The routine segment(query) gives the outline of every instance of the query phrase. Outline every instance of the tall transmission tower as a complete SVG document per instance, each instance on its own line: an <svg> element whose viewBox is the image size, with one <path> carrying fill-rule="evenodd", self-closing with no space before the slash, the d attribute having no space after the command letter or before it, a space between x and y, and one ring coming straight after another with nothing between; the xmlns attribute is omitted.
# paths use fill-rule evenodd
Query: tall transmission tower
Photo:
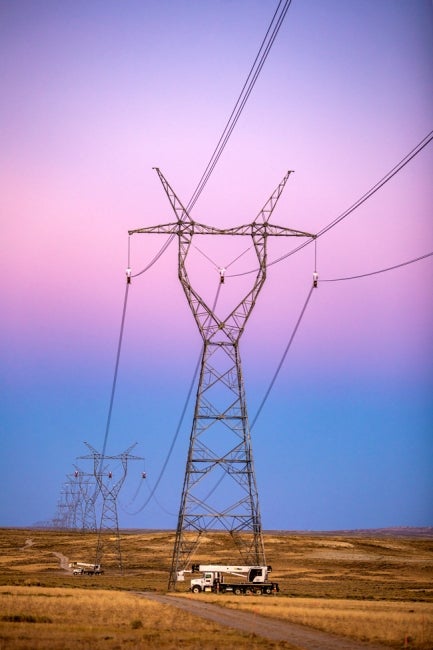
<svg viewBox="0 0 433 650"><path fill-rule="evenodd" d="M114 560L117 564L120 572L123 572L123 567L120 540L117 505L117 498L126 478L128 465L128 460L143 460L142 457L131 455L130 451L135 447L137 443L135 443L124 452L116 456L108 456L102 454L92 447L89 443L85 442L91 453L87 456L81 456L80 459L93 459L94 471L94 475L100 490L102 497L102 507L101 520L98 535L98 539L95 563L101 564L108 541L114 541ZM105 461L119 461L121 468L119 477L114 477L114 471L109 470L105 465Z"/></svg>
<svg viewBox="0 0 433 650"><path fill-rule="evenodd" d="M195 406L168 587L175 590L178 572L186 567L198 545L202 534L207 531L224 530L230 534L244 564L266 564L262 533L262 528L239 347L240 339L266 278L267 242L269 236L288 237L314 237L309 233L271 224L269 220L290 175L290 170L285 176L252 223L225 229L208 226L194 221L161 172L156 168L159 177L176 217L176 222L132 230L128 233L160 233L178 236L178 276L202 338L203 344L200 373ZM252 288L225 318L221 319L192 286L186 264L194 235L218 235L251 237L257 259L258 267ZM221 269L220 283L224 283L224 269Z"/></svg>

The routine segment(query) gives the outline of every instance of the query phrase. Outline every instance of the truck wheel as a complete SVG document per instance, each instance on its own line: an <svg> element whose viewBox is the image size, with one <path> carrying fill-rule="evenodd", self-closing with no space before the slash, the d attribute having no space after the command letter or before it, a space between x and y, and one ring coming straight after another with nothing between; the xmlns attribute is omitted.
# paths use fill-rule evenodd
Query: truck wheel
<svg viewBox="0 0 433 650"><path fill-rule="evenodd" d="M237 595L241 595L242 591L239 587L236 587L234 590L234 594Z"/></svg>
<svg viewBox="0 0 433 650"><path fill-rule="evenodd" d="M258 595L262 595L262 589L260 588L256 588L255 590L255 594Z"/></svg>
<svg viewBox="0 0 433 650"><path fill-rule="evenodd" d="M192 587L192 592L195 593L200 593L201 591L201 590L200 586L196 585Z"/></svg>
<svg viewBox="0 0 433 650"><path fill-rule="evenodd" d="M246 588L244 593L247 595L251 595L252 594L252 590L250 588Z"/></svg>
<svg viewBox="0 0 433 650"><path fill-rule="evenodd" d="M271 594L271 590L272 591L270 587L266 587L265 589L265 593L267 594Z"/></svg>

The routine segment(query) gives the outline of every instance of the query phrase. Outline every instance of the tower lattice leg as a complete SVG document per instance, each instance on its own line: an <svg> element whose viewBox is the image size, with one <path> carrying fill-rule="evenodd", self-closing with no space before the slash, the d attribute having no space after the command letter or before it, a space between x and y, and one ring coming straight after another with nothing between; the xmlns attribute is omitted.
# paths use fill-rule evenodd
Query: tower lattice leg
<svg viewBox="0 0 433 650"><path fill-rule="evenodd" d="M185 569L199 542L201 534L207 531L224 530L230 533L243 564L265 564L265 558L259 504L239 351L238 343L215 343L207 341L204 345L184 482L169 581L169 589L175 588L178 571ZM226 558L227 563L233 563L233 555Z"/></svg>

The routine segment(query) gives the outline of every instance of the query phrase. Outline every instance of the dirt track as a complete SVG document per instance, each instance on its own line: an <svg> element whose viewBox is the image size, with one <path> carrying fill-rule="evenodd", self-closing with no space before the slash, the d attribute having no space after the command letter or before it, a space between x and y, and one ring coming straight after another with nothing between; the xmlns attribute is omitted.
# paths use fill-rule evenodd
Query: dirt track
<svg viewBox="0 0 433 650"><path fill-rule="evenodd" d="M69 572L67 573L71 573L71 571L69 568L69 558L68 558L62 554L57 552L55 552L51 553L59 559L60 567L63 570Z"/></svg>
<svg viewBox="0 0 433 650"><path fill-rule="evenodd" d="M275 641L285 641L302 650L384 650L385 646L360 642L295 624L245 612L231 610L227 608L197 600L162 595L151 592L137 592L140 596L187 611L192 614L211 620L218 624L230 627Z"/></svg>

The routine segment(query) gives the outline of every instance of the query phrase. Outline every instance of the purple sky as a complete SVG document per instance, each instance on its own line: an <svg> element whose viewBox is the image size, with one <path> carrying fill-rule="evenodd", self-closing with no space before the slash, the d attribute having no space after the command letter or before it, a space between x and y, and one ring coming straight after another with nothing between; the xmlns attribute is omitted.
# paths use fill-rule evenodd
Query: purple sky
<svg viewBox="0 0 433 650"><path fill-rule="evenodd" d="M185 204L190 199L237 99L278 3L253 0L42 1L0 1L0 80L4 96L0 106L0 211L2 228L0 350L1 365L0 432L2 442L0 526L25 525L54 517L63 482L88 442L100 450L103 444L123 301L129 229L173 221L173 214L153 167L158 165ZM318 284L294 343L251 435L264 528L319 529L433 525L433 323L432 258L363 280ZM251 222L289 168L294 169L272 218L274 223L316 233L357 200L431 131L433 122L433 3L429 0L294 0L256 85L220 161L191 214L197 221L221 227ZM154 502L140 510L164 463L177 426L200 351L200 338L177 278L175 241L156 265L131 283L122 352L107 451L115 456L137 441L136 453L144 457L148 478L132 504L144 464L131 463L119 510L121 526L175 528L193 407L189 409ZM359 274L394 265L433 251L433 145L428 146L375 196L318 241L317 255L320 280ZM254 416L284 351L311 284L315 250L310 246L272 267L242 340L243 365L250 419ZM134 235L130 243L133 274L146 266L165 241L162 235ZM197 280L211 296L217 289L218 275L206 258L195 250ZM227 265L236 254L211 242L205 250L218 265ZM269 259L274 260L300 242L269 241ZM252 270L247 254L229 269L233 274ZM249 285L250 277L227 279L226 292Z"/></svg>

